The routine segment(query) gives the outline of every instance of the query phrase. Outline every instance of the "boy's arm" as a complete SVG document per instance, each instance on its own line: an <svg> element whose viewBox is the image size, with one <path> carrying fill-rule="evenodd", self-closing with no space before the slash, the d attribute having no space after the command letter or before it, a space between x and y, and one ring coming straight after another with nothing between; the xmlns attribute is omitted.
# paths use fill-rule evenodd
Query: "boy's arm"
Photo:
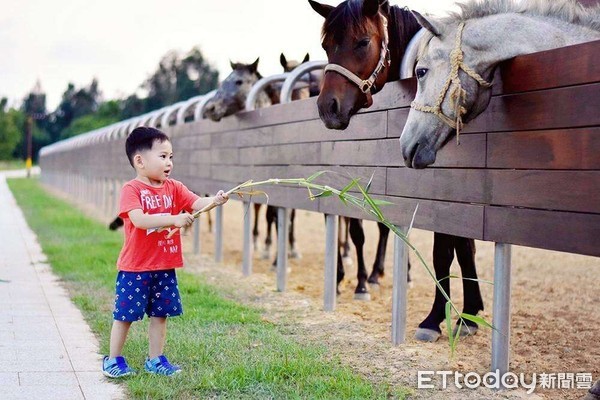
<svg viewBox="0 0 600 400"><path fill-rule="evenodd" d="M200 210L209 205L214 204L210 209L223 204L227 202L229 198L228 194L221 190L214 196L210 197L200 197L193 203L192 207L195 211Z"/></svg>
<svg viewBox="0 0 600 400"><path fill-rule="evenodd" d="M158 228L168 226L172 226L181 227L189 225L195 220L192 215L186 212L175 215L158 215L146 214L140 209L135 209L128 212L128 216L135 227L141 229L147 229Z"/></svg>

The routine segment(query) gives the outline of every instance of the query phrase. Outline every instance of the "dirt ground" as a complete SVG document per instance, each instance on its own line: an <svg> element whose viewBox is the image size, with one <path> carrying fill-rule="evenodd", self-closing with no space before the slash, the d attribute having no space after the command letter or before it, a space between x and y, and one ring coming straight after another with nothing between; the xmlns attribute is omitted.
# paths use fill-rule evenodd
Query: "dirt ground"
<svg viewBox="0 0 600 400"><path fill-rule="evenodd" d="M412 338L416 327L429 311L434 297L434 284L421 264L411 254L413 284L408 294L407 339L405 344L397 347L391 346L392 272L393 239L389 239L385 268L386 272L379 291L372 291L372 301L353 301L353 293L356 283L356 261L346 268L346 280L341 284L342 294L338 296L336 312L322 312L323 297L324 249L325 228L322 215L301 210L296 215L297 247L302 254L300 260L290 260L291 271L285 293L276 292L275 272L271 268L272 260L263 260L259 250L253 255L253 276L245 277L241 274L243 210L241 202L231 201L224 210L224 261L220 265L213 263L214 237L209 231L206 216L201 217L201 256L192 255L192 232L184 239L187 269L201 273L211 282L224 288L239 300L261 307L264 311L264 318L290 327L300 340L325 344L333 355L372 381L390 383L411 388L413 399L578 399L585 396L586 390L544 390L536 388L535 393L528 395L523 389L495 392L485 388L459 390L450 385L448 389L416 389L417 370L476 372L482 375L489 371L491 363L491 330L482 326L476 336L461 341L454 356L451 360L447 337L444 333L437 343L419 343ZM514 373L525 373L528 383L533 373L591 373L594 380L600 379L600 289L600 258L589 257L517 246L513 246L512 306L510 370ZM476 260L480 279L493 281L493 243L477 241ZM410 238L430 266L433 233L414 229ZM365 221L366 240L365 253L369 271L376 251L377 229L375 222ZM482 284L481 288L486 310L481 314L488 322L492 322L493 285ZM454 302L462 308L462 286L459 280L452 280L452 291ZM261 210L260 240L265 241L264 206ZM456 260L452 267L452 273L461 274ZM436 387L441 387L441 380L435 380Z"/></svg>

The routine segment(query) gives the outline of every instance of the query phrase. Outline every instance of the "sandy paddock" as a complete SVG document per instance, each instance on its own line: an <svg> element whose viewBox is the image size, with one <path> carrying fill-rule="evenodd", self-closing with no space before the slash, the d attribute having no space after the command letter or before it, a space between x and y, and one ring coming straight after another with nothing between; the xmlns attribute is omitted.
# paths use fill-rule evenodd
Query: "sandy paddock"
<svg viewBox="0 0 600 400"><path fill-rule="evenodd" d="M191 232L184 240L188 270L199 271L210 281L225 288L230 288L237 299L263 307L266 319L286 325L302 340L325 343L333 354L372 380L392 382L413 388L413 398L441 399L522 398L577 399L585 395L585 390L537 390L530 396L520 389L496 393L483 388L475 390L416 390L416 370L453 370L485 374L491 366L491 330L482 326L477 335L461 342L454 357L450 360L447 336L443 334L438 343L424 344L411 339L416 327L427 314L433 301L434 285L423 266L411 255L413 285L408 294L407 343L395 348L390 344L393 239L389 239L385 268L386 272L379 291L371 291L372 300L368 302L352 300L356 281L356 262L346 268L346 278L341 286L342 293L337 300L337 310L333 313L323 313L324 220L322 215L302 210L297 211L296 224L297 246L303 256L298 260L290 260L291 271L285 293L275 292L275 274L271 267L272 260L262 260L258 251L253 256L253 275L247 279L241 275L243 208L240 202L232 201L224 209L224 261L220 266L213 263L214 237L209 231L206 216L202 217L201 236L202 256L192 255ZM510 369L516 373L532 374L569 372L578 373L592 373L594 379L600 379L600 288L600 258L513 246L512 307ZM480 279L493 281L493 243L477 241L476 260ZM432 232L413 230L410 239L431 266ZM366 241L365 250L367 267L370 271L376 249L377 227L374 222L365 221ZM485 308L482 316L491 323L493 285L481 284ZM462 305L462 286L459 280L452 280L452 298L461 309ZM260 220L261 241L265 239L264 206ZM460 275L460 270L455 260L451 272Z"/></svg>

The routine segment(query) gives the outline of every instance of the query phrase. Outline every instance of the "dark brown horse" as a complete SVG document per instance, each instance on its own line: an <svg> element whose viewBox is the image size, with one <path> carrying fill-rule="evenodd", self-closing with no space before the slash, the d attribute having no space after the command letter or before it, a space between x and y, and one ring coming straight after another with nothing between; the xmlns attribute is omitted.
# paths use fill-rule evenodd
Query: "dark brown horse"
<svg viewBox="0 0 600 400"><path fill-rule="evenodd" d="M421 27L409 9L389 5L388 0L347 0L335 7L309 0L311 7L325 19L322 31L322 45L327 54L329 64L326 68L319 97L317 103L320 117L328 128L343 130L348 126L351 117L362 108L369 108L372 104L372 95L382 89L385 83L398 79L401 60L410 40ZM474 257L475 253L474 240L435 232L434 239L433 259L436 276L446 293L450 294L449 272L455 251L461 268L465 298L463 312L474 315L483 310L483 303L478 284ZM428 342L437 340L441 333L439 326L445 317L445 298L436 286L435 300L429 315L420 323L414 338ZM464 321L460 333L462 335L475 334L478 325L470 321ZM366 270L360 274L356 292L366 291ZM383 264L374 267L368 282L372 281L374 276L383 275ZM380 231L388 231L386 227L380 224ZM338 282L341 280L338 271Z"/></svg>

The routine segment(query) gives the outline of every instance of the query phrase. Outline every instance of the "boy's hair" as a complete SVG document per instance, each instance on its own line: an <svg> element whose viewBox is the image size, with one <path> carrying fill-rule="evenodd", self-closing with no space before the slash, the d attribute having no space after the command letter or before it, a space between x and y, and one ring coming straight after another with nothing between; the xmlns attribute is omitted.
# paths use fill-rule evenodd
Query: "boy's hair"
<svg viewBox="0 0 600 400"><path fill-rule="evenodd" d="M132 167L134 167L133 160L134 156L139 152L152 149L152 147L155 141L162 143L166 141L170 141L169 137L161 131L155 128L142 126L134 129L128 136L126 140L125 148L127 156Z"/></svg>

